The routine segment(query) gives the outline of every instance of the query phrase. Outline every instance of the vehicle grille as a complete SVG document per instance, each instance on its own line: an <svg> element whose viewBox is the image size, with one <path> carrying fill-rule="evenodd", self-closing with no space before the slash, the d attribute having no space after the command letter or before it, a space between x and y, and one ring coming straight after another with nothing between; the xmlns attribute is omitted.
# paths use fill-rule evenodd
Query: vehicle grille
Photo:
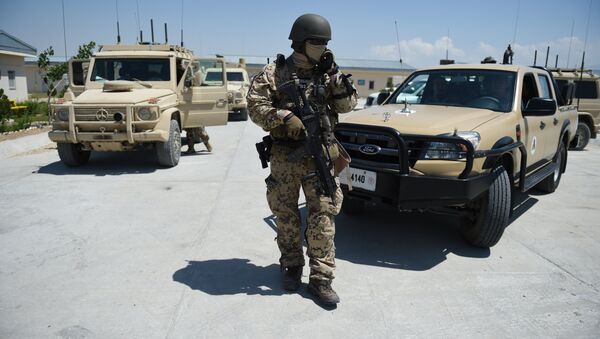
<svg viewBox="0 0 600 339"><path fill-rule="evenodd" d="M106 108L102 107L102 108L108 112L106 120L102 120L98 119L97 114L101 108L99 107L75 107L74 114L75 112L75 121L105 121L110 122L114 121L114 113L120 112L126 115L126 107L114 107Z"/></svg>
<svg viewBox="0 0 600 339"><path fill-rule="evenodd" d="M372 131L366 132L343 130L336 130L336 137L348 152L353 160L363 161L367 163L375 163L380 164L389 169L399 170L401 161L399 146L395 138L382 132L378 132ZM413 167L423 151L424 142L404 139L405 144L407 149L409 166ZM377 154L366 154L360 151L360 147L364 145L374 145L382 148Z"/></svg>

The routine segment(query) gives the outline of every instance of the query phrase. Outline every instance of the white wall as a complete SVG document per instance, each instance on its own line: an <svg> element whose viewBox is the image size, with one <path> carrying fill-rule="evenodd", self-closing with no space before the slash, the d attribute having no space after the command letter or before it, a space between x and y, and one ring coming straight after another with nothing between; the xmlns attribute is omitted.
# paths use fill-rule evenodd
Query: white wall
<svg viewBox="0 0 600 339"><path fill-rule="evenodd" d="M27 81L24 66L24 57L2 54L0 52L0 88L4 88L4 93L11 100L23 101L27 100L28 96ZM15 73L15 89L9 89L9 79L8 72L13 70Z"/></svg>

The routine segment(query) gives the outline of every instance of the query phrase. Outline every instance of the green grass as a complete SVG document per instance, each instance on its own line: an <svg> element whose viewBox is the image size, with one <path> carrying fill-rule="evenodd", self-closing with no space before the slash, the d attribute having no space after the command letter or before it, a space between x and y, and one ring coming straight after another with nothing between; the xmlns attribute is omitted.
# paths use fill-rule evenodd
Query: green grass
<svg viewBox="0 0 600 339"><path fill-rule="evenodd" d="M26 101L22 102L18 102L17 105L27 106L26 111L15 113L11 112L8 116L4 116L0 117L0 133L3 132L18 131L30 127L33 122L41 122L48 121L48 108L46 102L30 101ZM13 120L10 124L8 122L9 118Z"/></svg>

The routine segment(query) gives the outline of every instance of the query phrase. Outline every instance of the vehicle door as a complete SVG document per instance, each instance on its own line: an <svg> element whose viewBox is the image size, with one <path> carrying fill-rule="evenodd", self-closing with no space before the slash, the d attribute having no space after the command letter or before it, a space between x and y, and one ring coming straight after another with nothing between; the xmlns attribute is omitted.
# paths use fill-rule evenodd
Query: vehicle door
<svg viewBox="0 0 600 339"><path fill-rule="evenodd" d="M201 58L193 60L191 64L187 66L185 75L181 81L186 82L183 94L183 111L187 113L184 122L184 128L190 128L204 126L226 125L228 118L227 85L226 72L224 60L219 58ZM209 68L211 70L209 78L207 76Z"/></svg>
<svg viewBox="0 0 600 339"><path fill-rule="evenodd" d="M90 61L89 59L71 59L68 64L68 75L69 87L76 97L84 91L85 85L86 80L89 67Z"/></svg>
<svg viewBox="0 0 600 339"><path fill-rule="evenodd" d="M541 118L540 127L540 138L538 147L543 146L539 151L543 151L543 155L541 155L543 159L551 160L554 156L557 150L558 142L564 120L569 118L564 114L560 114L560 110L558 109L553 113L555 114L539 117ZM552 99L558 104L551 80L547 74L543 73L536 74L539 90L539 97L546 99Z"/></svg>
<svg viewBox="0 0 600 339"><path fill-rule="evenodd" d="M544 129L546 128L547 124L544 120L548 120L548 117L540 116L523 116L524 123L521 127L522 133L522 137L521 141L525 144L528 153L527 156L527 166L528 172L536 169L546 161L543 160L545 154L543 149L544 143L542 142ZM521 92L521 111L522 113L527 106L530 99L540 96L535 73L526 73L523 78Z"/></svg>

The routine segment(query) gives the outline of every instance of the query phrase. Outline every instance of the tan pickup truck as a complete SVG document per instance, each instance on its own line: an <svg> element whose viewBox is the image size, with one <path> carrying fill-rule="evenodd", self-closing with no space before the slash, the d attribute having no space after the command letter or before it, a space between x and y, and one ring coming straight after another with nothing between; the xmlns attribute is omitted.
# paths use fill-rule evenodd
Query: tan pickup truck
<svg viewBox="0 0 600 339"><path fill-rule="evenodd" d="M181 152L181 131L200 127L226 124L228 115L226 68L224 58L199 58L194 56L190 50L177 46L161 44L139 44L135 45L105 45L89 60L72 60L69 64L70 91L63 100L52 106L53 124L48 138L57 143L58 153L62 162L69 166L80 166L88 161L91 151L128 151L143 148L155 148L159 164L169 167L178 165ZM203 82L208 68L214 71L210 82Z"/></svg>
<svg viewBox="0 0 600 339"><path fill-rule="evenodd" d="M561 98L570 98L573 86L565 86L562 93L557 92L557 86L551 74L543 69L510 65L479 64L439 66L416 71L378 107L352 112L341 116L335 132L337 138L352 156L349 173L339 174L345 196L343 210L348 214L361 212L366 202L390 205L402 210L413 209L428 209L458 214L463 235L469 243L482 247L491 247L499 241L512 213L513 190L527 191L534 187L546 192L553 192L558 186L567 164L567 147L574 137L577 126L577 113L575 107ZM405 95L416 83L425 83L423 90L416 98ZM349 190L348 177L353 190Z"/></svg>

